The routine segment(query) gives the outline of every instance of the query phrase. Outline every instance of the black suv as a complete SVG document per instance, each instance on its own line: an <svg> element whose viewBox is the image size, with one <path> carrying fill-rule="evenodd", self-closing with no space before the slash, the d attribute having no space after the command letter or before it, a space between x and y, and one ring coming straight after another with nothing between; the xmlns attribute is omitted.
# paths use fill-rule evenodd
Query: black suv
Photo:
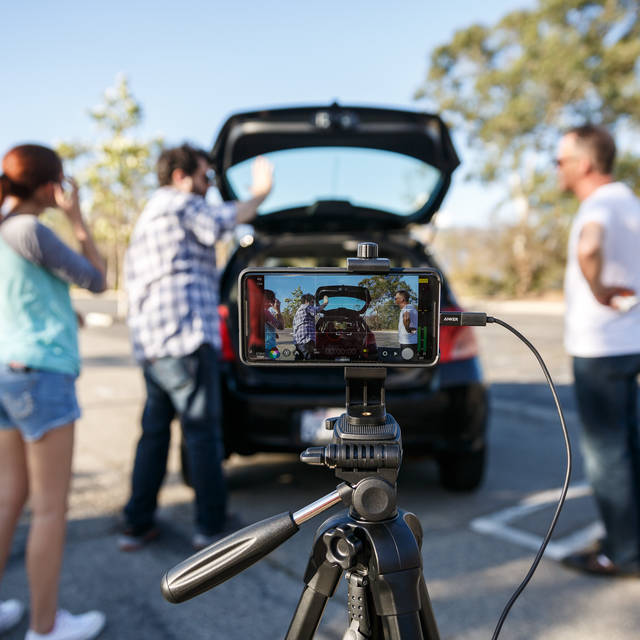
<svg viewBox="0 0 640 640"><path fill-rule="evenodd" d="M222 127L212 152L220 193L225 200L249 198L250 164L257 155L267 156L275 166L275 186L251 228L244 233L222 272L220 287L220 313L222 317L224 430L227 453L249 454L259 451L300 451L309 445L323 443L329 434L323 427L323 417L342 414L345 402L344 372L337 368L265 368L244 366L238 359L237 275L246 267L267 266L323 267L346 266L346 257L355 256L357 242L377 242L380 256L389 258L393 267L439 267L427 247L409 235L409 224L428 222L443 200L459 161L443 121L436 115L378 108L332 106L285 108L235 114ZM485 460L488 399L477 356L477 344L470 328L442 327L439 364L433 368L390 368L386 377L387 407L402 427L404 455L433 455L438 460L442 485L452 490L472 490L482 481ZM443 274L441 310L460 309Z"/></svg>

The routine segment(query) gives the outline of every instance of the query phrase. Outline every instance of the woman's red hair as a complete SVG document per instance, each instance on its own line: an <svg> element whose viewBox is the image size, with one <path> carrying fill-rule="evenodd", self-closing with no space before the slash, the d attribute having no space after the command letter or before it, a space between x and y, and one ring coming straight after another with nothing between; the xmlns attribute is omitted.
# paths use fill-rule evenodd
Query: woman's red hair
<svg viewBox="0 0 640 640"><path fill-rule="evenodd" d="M0 175L0 207L7 196L14 196L21 199L27 199L31 197L37 188L50 182L59 182L62 172L62 161L56 152L50 148L34 144L25 144L14 147L6 153L2 161L2 175Z"/></svg>

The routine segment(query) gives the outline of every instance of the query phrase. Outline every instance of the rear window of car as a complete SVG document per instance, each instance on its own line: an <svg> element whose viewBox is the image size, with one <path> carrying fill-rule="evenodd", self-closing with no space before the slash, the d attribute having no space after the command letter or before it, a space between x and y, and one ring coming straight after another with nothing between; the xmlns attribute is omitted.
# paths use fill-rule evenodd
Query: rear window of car
<svg viewBox="0 0 640 640"><path fill-rule="evenodd" d="M260 209L259 214L263 215L294 208L305 208L322 201L337 201L348 202L353 206L384 211L400 216L410 216L423 208L438 189L443 177L440 170L419 160L399 153L377 149L345 147L309 147L271 152L264 155L274 164L274 189ZM252 159L241 162L227 170L226 176L236 198L243 200L250 198L251 170Z"/></svg>
<svg viewBox="0 0 640 640"><path fill-rule="evenodd" d="M326 311L340 309L344 309L358 311L363 308L363 300L350 297L340 297L332 296L329 300L325 308Z"/></svg>

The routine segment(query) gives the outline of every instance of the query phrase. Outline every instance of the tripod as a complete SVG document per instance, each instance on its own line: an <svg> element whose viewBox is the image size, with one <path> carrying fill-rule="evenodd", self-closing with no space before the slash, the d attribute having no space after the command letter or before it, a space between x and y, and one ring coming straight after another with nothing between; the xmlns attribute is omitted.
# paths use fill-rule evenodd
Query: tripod
<svg viewBox="0 0 640 640"><path fill-rule="evenodd" d="M416 515L397 509L397 479L402 457L401 432L398 424L385 410L385 368L347 367L345 371L346 389L346 414L325 421L325 426L333 432L332 442L324 447L311 447L300 455L303 462L335 468L336 477L343 481L333 492L295 513L287 512L246 527L185 560L167 572L161 581L164 598L175 603L189 599L221 583L256 562L298 531L299 525L339 502L347 506L348 510L325 521L317 530L304 578L305 586L287 632L286 640L311 640L317 630L328 599L332 597L343 572L348 582L348 604L349 626L342 640L440 640L422 570L421 552L422 530Z"/></svg>

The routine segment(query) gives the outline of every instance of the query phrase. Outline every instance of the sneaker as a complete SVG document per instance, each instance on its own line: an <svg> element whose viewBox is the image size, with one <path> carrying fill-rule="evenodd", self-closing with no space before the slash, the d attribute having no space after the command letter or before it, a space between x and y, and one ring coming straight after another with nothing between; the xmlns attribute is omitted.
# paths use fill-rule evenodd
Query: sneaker
<svg viewBox="0 0 640 640"><path fill-rule="evenodd" d="M58 610L53 628L49 633L41 634L29 629L24 640L91 640L97 637L104 628L106 620L105 615L99 611L90 611L84 614L74 615L65 610Z"/></svg>
<svg viewBox="0 0 640 640"><path fill-rule="evenodd" d="M25 607L21 601L14 599L3 601L0 602L0 633L6 632L16 626L20 621L24 615Z"/></svg>
<svg viewBox="0 0 640 640"><path fill-rule="evenodd" d="M220 540L224 537L242 528L247 525L235 514L229 514L226 518L222 530L213 534L207 534L197 530L192 537L191 542L193 548L197 551L201 550Z"/></svg>
<svg viewBox="0 0 640 640"><path fill-rule="evenodd" d="M135 533L135 529L129 528L125 529L118 537L117 543L120 551L127 552L137 551L144 547L145 545L159 536L160 532L156 527L152 527L143 533Z"/></svg>

